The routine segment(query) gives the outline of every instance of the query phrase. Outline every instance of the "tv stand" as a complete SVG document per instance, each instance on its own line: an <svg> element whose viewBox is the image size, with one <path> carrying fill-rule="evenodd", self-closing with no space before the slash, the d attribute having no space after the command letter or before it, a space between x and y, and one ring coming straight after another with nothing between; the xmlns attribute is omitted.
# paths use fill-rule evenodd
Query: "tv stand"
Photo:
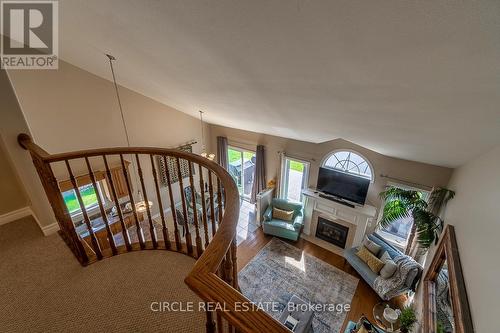
<svg viewBox="0 0 500 333"><path fill-rule="evenodd" d="M319 197L327 199L344 205L353 208L355 208L355 205L347 202L342 199L336 197L321 193L318 193Z"/></svg>

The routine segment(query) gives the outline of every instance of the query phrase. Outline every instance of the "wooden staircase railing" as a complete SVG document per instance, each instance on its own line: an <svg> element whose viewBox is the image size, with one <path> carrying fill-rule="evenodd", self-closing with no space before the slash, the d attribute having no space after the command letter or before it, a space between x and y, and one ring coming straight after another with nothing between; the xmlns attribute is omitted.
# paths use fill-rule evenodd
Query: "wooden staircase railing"
<svg viewBox="0 0 500 333"><path fill-rule="evenodd" d="M237 272L237 250L235 238L239 212L239 196L237 187L230 175L217 164L203 157L180 150L144 147L96 149L57 154L50 154L35 144L27 134L19 134L18 141L23 148L29 151L60 228L59 233L83 266L106 258L136 250L166 250L179 252L198 260L184 281L206 304L206 332L257 332L291 332L251 302L239 292ZM104 178L108 201L96 191L97 205L92 212L87 208L80 190L83 180L97 191ZM84 222L77 226L65 203L60 185L62 182L73 189L79 209L79 217ZM123 208L124 202L130 202L131 212L126 212ZM116 216L110 213L110 206L116 207ZM135 191L133 179L143 198ZM197 192L201 198L201 203L197 206ZM192 197L186 198L186 186ZM160 170L161 161L164 169ZM134 170L130 170L131 163Z"/></svg>

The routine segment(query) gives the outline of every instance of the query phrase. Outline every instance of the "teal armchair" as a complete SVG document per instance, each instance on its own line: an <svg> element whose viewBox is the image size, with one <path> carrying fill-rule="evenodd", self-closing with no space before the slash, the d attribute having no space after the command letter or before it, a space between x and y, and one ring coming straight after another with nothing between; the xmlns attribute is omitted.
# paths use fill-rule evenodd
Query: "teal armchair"
<svg viewBox="0 0 500 333"><path fill-rule="evenodd" d="M264 233L267 234L292 240L297 242L303 225L303 208L301 203L291 202L285 199L281 199L275 198L267 208L264 214L264 218L262 225ZM289 211L293 210L294 212L292 222L285 221L277 219L273 219L272 214L273 207L280 209Z"/></svg>

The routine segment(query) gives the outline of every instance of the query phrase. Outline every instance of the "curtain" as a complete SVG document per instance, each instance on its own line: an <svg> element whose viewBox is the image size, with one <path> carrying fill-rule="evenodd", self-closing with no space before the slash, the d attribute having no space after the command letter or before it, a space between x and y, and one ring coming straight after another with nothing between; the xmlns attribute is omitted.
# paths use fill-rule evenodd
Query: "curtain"
<svg viewBox="0 0 500 333"><path fill-rule="evenodd" d="M251 197L251 203L255 203L256 201L257 194L266 188L267 180L266 182L265 165L265 151L263 145L258 145L256 151L256 163L254 172L254 176Z"/></svg>
<svg viewBox="0 0 500 333"><path fill-rule="evenodd" d="M277 197L282 198L283 192L283 185L282 178L284 171L285 160L286 156L285 157L285 152L279 152L279 159L280 161L279 166L277 171L277 175L276 192Z"/></svg>
<svg viewBox="0 0 500 333"><path fill-rule="evenodd" d="M217 139L217 163L225 169L228 170L228 143L227 138L222 136L218 136Z"/></svg>

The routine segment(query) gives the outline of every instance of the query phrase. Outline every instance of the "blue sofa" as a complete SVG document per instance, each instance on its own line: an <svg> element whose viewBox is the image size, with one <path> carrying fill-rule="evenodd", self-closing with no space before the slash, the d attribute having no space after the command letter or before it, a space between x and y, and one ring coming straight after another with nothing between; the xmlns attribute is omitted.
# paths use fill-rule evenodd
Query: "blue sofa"
<svg viewBox="0 0 500 333"><path fill-rule="evenodd" d="M344 256L347 261L373 289L375 280L379 276L370 269L367 264L360 259L357 255L358 247L354 247L345 251ZM418 268L411 270L407 277L405 282L397 290L399 295L411 290L415 291L416 286L422 275L422 268L419 266ZM379 258L386 250L392 259L398 256L406 255L388 243L379 235L374 233L368 236L368 238L382 247L378 255ZM378 295L384 300L388 300L382 295Z"/></svg>
<svg viewBox="0 0 500 333"><path fill-rule="evenodd" d="M262 223L262 227L265 234L271 235L284 238L295 241L298 240L303 224L303 208L301 203L290 202L289 200L274 198L271 203L267 208L264 214L264 219ZM288 211L294 211L292 223L277 219L273 219L272 214L273 207Z"/></svg>
<svg viewBox="0 0 500 333"><path fill-rule="evenodd" d="M357 324L356 322L350 321L349 321L344 332L345 333L351 333L356 330ZM374 327L374 333L384 333L386 332L377 327Z"/></svg>

